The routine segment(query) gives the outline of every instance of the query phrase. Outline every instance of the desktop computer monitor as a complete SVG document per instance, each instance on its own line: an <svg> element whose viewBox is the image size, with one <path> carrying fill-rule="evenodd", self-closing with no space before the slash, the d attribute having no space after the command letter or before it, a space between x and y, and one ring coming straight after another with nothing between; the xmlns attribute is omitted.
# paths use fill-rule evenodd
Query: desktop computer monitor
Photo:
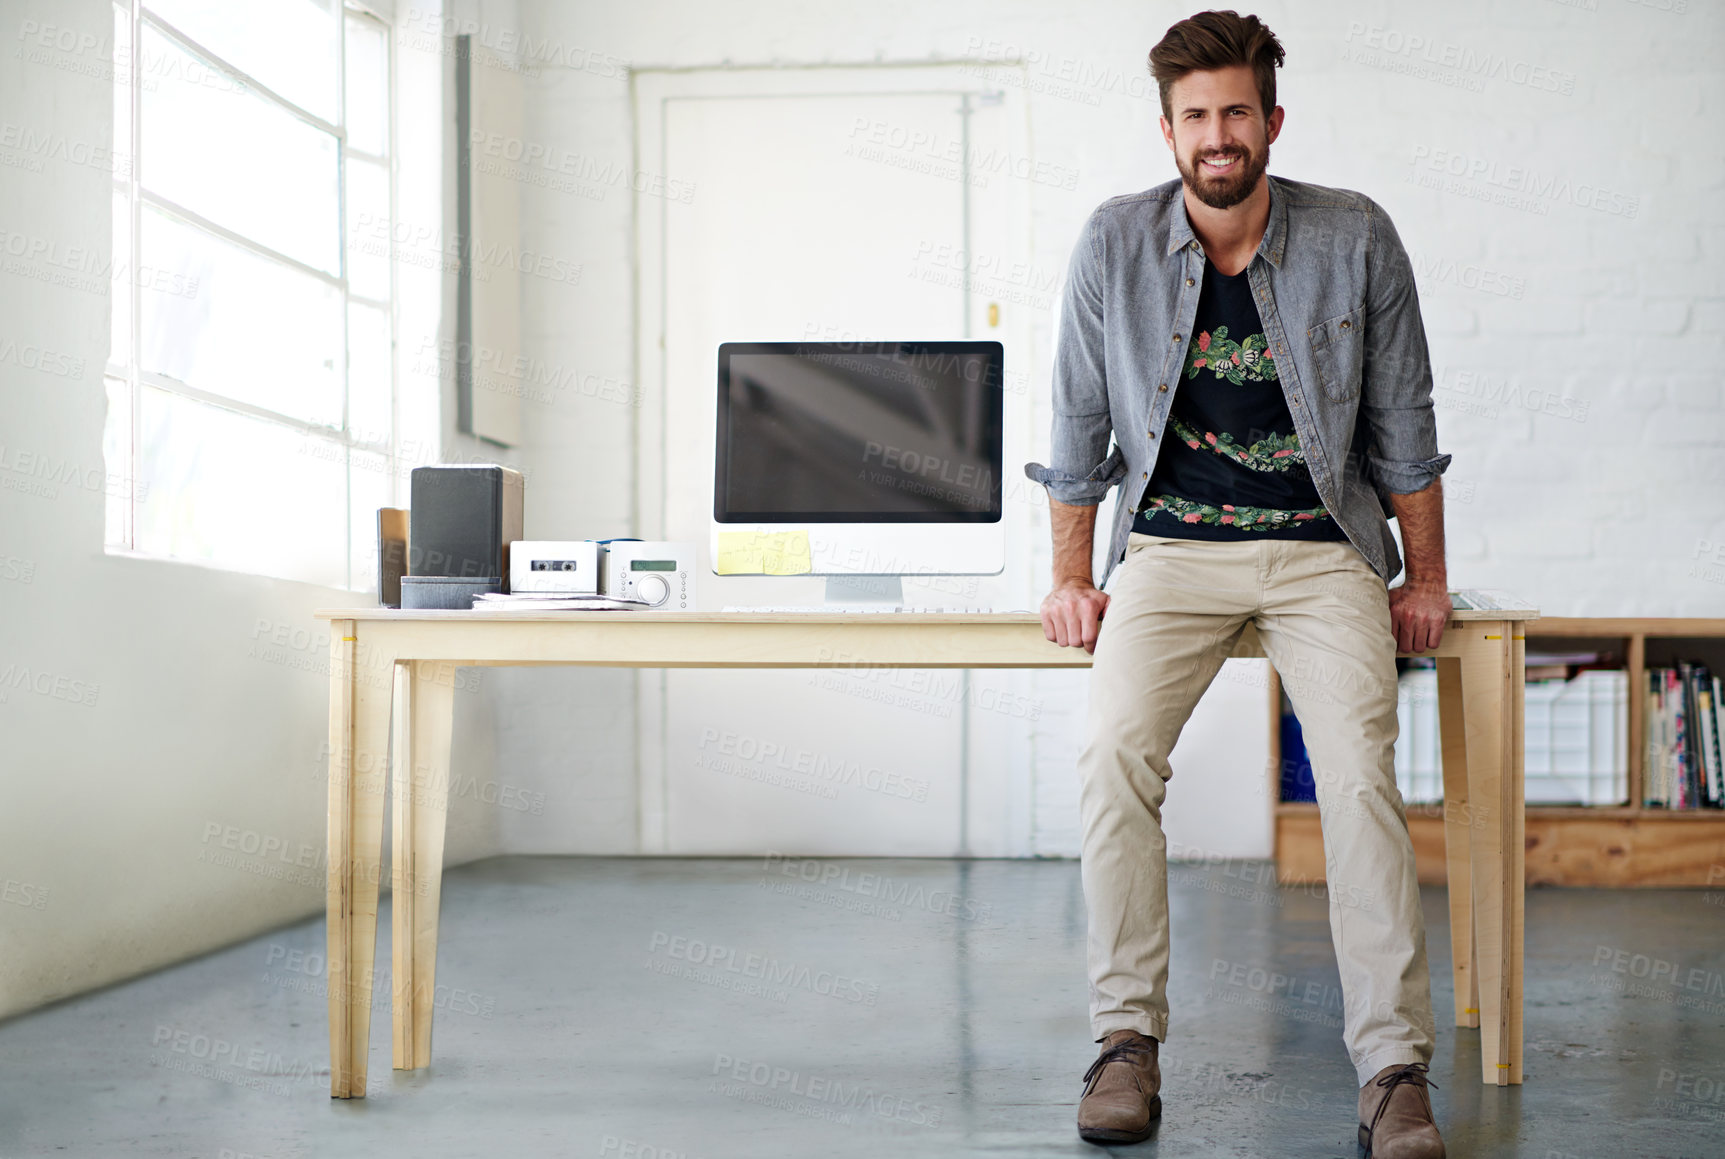
<svg viewBox="0 0 1725 1159"><path fill-rule="evenodd" d="M994 341L724 343L719 348L712 556L718 574L803 574L829 577L829 598L842 602L847 590L894 600L902 575L995 575L1005 567L1002 504L1003 347ZM884 584L845 577L891 577Z"/></svg>

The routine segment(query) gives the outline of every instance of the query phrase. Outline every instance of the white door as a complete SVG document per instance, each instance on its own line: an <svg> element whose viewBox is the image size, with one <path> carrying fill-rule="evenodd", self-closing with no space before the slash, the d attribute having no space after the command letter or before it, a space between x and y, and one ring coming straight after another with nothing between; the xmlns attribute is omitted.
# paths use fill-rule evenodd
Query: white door
<svg viewBox="0 0 1725 1159"><path fill-rule="evenodd" d="M656 367L664 406L643 417L640 452L641 534L695 542L705 552L712 499L716 346L725 341L995 337L1008 343L1008 370L1023 347L1017 323L974 289L976 253L1011 254L1028 245L1010 229L1023 195L1012 178L976 173L973 159L1006 148L1008 107L999 96L930 82L927 70L813 70L807 77L679 74L640 102L643 166L660 163L684 200L639 198L644 282L642 302L643 383L651 388ZM654 682L662 692L661 736L643 738L643 850L693 854L779 850L797 853L943 855L999 851L1018 814L1013 766L990 746L1011 750L1011 711L1010 677L986 697L971 673L839 669L835 671L672 671L644 680L646 731L653 729ZM821 602L825 581L807 577L715 577L704 557L699 596L703 611L734 604ZM1000 579L941 577L905 583L907 603L1021 606L1024 578L1012 571ZM1008 396L1008 474L1024 442L1023 398ZM977 702L986 702L986 739L977 739ZM1009 555L1022 559L1021 536L1009 533Z"/></svg>

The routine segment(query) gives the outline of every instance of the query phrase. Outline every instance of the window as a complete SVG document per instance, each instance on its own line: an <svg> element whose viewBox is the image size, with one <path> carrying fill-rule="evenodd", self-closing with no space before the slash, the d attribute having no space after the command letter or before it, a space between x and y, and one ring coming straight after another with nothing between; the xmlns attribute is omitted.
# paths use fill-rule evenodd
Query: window
<svg viewBox="0 0 1725 1159"><path fill-rule="evenodd" d="M133 484L109 489L106 538L112 547L335 587L366 588L372 581L376 508L393 505L397 438L394 339L391 42L384 23L337 0L128 0L115 7L114 257L112 343L106 381L109 406L104 444L110 473Z"/></svg>

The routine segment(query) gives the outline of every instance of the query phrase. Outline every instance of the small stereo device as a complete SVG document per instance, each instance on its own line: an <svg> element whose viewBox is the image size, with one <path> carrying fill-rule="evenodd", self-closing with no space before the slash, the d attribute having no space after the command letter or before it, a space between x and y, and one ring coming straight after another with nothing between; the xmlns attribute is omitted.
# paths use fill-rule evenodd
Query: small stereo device
<svg viewBox="0 0 1725 1159"><path fill-rule="evenodd" d="M695 611L695 577L697 555L694 543L629 540L610 540L602 542L601 593L609 597L644 601L652 610Z"/></svg>
<svg viewBox="0 0 1725 1159"><path fill-rule="evenodd" d="M544 593L568 595L598 595L601 589L600 561L602 548L595 540L579 541L518 541L510 546L510 590L514 593Z"/></svg>

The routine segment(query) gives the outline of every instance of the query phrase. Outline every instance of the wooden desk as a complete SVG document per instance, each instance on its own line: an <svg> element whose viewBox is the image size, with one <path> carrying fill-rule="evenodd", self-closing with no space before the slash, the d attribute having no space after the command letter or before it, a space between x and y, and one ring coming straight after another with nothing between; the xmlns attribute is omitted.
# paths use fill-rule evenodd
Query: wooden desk
<svg viewBox="0 0 1725 1159"><path fill-rule="evenodd" d="M385 784L392 736L398 773L393 779L393 1061L397 1070L429 1066L440 890L456 666L555 665L662 668L816 668L860 664L923 668L1083 668L1091 662L1087 652L1050 644L1033 614L724 614L399 611L379 608L317 612L332 628L328 858L328 980L333 1098L365 1096ZM1500 1085L1522 1082L1523 810L1522 623L1538 613L1457 611L1447 627L1437 656L1446 806L1446 835L1457 1026L1482 1026L1483 1081ZM1233 656L1263 656L1254 627L1248 624Z"/></svg>

